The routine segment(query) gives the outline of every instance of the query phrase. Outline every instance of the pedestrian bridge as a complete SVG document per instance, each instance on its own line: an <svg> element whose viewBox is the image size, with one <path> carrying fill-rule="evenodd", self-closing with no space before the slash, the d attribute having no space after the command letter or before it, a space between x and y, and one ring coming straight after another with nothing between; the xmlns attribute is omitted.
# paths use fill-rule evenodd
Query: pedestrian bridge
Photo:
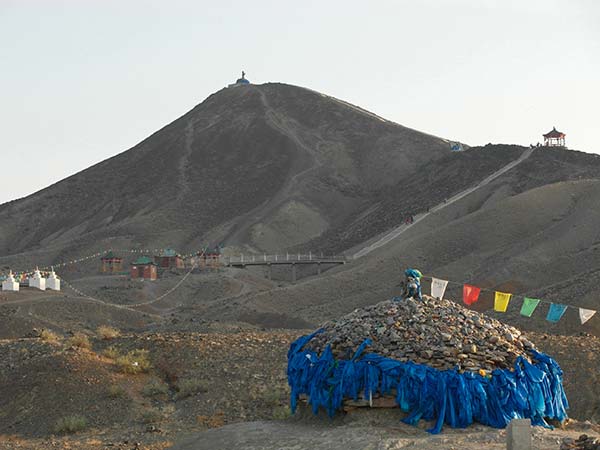
<svg viewBox="0 0 600 450"><path fill-rule="evenodd" d="M297 281L297 267L301 265L314 265L316 268L316 274L320 275L323 268L329 265L337 265L346 264L347 260L346 256L327 256L320 254L291 254L287 253L282 255L269 255L265 254L261 255L252 254L250 255L222 256L222 261L225 266L230 267L244 268L248 266L267 266L268 270L267 277L272 279L272 266L286 265L290 267L292 272L292 282Z"/></svg>

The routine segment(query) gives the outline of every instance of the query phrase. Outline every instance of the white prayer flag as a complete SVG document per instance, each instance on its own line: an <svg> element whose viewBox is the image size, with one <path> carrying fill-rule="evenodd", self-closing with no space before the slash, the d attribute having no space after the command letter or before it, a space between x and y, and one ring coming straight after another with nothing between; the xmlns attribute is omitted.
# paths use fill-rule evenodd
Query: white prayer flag
<svg viewBox="0 0 600 450"><path fill-rule="evenodd" d="M442 299L446 289L448 282L448 281L435 278L432 277L431 288L431 296L438 299Z"/></svg>
<svg viewBox="0 0 600 450"><path fill-rule="evenodd" d="M595 310L586 309L582 308L579 308L579 314L580 320L582 325L588 321L596 312Z"/></svg>

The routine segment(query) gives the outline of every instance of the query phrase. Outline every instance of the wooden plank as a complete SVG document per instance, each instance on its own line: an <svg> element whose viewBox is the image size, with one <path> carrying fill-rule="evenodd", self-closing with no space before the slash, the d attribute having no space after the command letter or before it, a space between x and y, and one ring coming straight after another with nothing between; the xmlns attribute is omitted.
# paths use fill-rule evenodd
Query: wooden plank
<svg viewBox="0 0 600 450"><path fill-rule="evenodd" d="M360 398L356 401L350 399L343 402L343 407L356 408L362 407L383 408L398 408L398 404L396 402L395 397L391 396L385 396L373 398L371 402L367 399Z"/></svg>

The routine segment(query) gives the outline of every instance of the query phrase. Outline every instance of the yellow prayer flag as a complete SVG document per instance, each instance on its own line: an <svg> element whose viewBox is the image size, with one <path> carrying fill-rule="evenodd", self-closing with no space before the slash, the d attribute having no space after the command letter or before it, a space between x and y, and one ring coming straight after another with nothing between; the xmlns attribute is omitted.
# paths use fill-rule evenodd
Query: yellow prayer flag
<svg viewBox="0 0 600 450"><path fill-rule="evenodd" d="M494 306L494 310L500 312L506 312L509 302L511 298L512 294L508 293L505 293L496 291L495 294Z"/></svg>

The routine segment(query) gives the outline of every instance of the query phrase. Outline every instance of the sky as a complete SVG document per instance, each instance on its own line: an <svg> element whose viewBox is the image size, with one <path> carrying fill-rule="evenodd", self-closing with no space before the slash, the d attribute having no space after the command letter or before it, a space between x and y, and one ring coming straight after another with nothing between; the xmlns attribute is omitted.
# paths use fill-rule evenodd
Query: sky
<svg viewBox="0 0 600 450"><path fill-rule="evenodd" d="M242 68L252 83L281 82L307 87L347 101L405 126L470 145L483 145L490 142L528 145L542 140L541 135L555 127L565 133L568 148L600 154L599 122L600 112L600 2L593 0L530 0L526 1L450 0L370 0L235 1L71 0L0 0L0 203L21 198L128 149L239 77Z"/></svg>

